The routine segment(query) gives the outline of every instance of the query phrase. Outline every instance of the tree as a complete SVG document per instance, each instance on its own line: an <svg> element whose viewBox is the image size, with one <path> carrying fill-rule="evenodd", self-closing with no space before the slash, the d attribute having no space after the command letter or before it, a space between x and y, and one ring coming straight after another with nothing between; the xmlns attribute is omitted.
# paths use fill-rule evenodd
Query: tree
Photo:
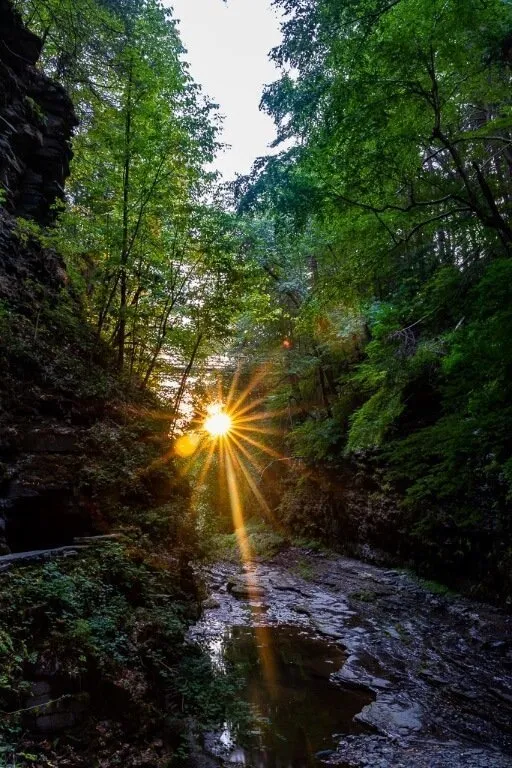
<svg viewBox="0 0 512 768"><path fill-rule="evenodd" d="M448 561L461 549L469 559L478 549L481 530L510 531L508 470L511 453L509 413L501 397L510 397L508 355L501 329L509 327L510 309L499 286L510 257L511 237L510 204L511 117L510 106L510 33L512 6L501 1L419 0L277 0L286 15L283 43L272 55L283 71L280 80L267 88L262 103L278 124L279 140L292 140L293 148L258 162L250 176L236 183L240 212L254 221L265 220L274 234L256 253L283 313L288 313L290 346L279 353L284 373L276 381L274 398L294 397L301 403L289 434L289 452L316 465L336 465L341 473L349 462L367 461L367 472L375 473L375 456L408 513L409 534L439 544L445 535ZM287 229L287 247L275 248L271 238ZM289 282L291 275L301 275L298 284ZM277 331L266 321L267 335Z"/></svg>

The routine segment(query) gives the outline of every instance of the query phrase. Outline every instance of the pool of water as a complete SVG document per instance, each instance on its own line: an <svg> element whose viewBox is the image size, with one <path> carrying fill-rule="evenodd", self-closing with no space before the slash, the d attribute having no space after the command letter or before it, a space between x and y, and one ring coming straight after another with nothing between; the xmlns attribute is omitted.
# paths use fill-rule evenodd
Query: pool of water
<svg viewBox="0 0 512 768"><path fill-rule="evenodd" d="M219 738L225 744L241 744L232 747L227 762L254 768L310 768L321 764L316 753L334 749L336 744L333 734L361 733L365 728L353 720L354 715L374 699L370 692L345 690L330 681L330 675L341 668L345 660L345 653L339 646L320 640L296 626L234 626L227 629L220 647L226 665L235 668L244 681L242 697L249 705L252 713L250 725L245 734L233 734L228 725Z"/></svg>

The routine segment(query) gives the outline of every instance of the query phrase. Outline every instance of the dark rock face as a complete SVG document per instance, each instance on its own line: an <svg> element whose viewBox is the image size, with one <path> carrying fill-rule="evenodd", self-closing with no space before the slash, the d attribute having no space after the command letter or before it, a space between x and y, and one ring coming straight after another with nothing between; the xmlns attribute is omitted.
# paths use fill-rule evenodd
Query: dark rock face
<svg viewBox="0 0 512 768"><path fill-rule="evenodd" d="M42 248L35 240L25 243L15 234L16 219L6 209L0 206L0 300L7 301L19 307L24 307L28 313L36 306L41 293L41 288L46 292L56 294L67 282L66 270L62 259L54 250ZM0 146L2 141L1 120L0 122Z"/></svg>
<svg viewBox="0 0 512 768"><path fill-rule="evenodd" d="M22 26L20 18L13 10L8 0L0 0L0 184L4 191L6 208L12 214L36 220L39 224L49 224L52 218L51 207L56 198L62 197L65 180L69 172L69 164L72 154L69 141L76 120L70 99L62 87L48 78L35 67L41 48L41 41Z"/></svg>
<svg viewBox="0 0 512 768"><path fill-rule="evenodd" d="M30 218L42 226L51 223L54 215L51 206L62 194L72 154L70 140L76 120L72 104L64 89L35 68L41 49L41 41L25 28L7 0L0 0L0 299L2 310L17 319L10 323L0 321L0 356L3 370L0 388L0 552L69 541L69 537L90 530L83 513L73 500L72 483L77 463L73 439L65 425L56 420L37 430L26 425L41 425L40 405L46 400L43 381L34 389L34 381L41 378L37 357L22 359L37 344L38 320L43 304L55 303L67 280L64 263L54 251L44 248L34 239L23 239L16 234L16 217Z"/></svg>
<svg viewBox="0 0 512 768"><path fill-rule="evenodd" d="M61 194L71 155L69 142L75 121L72 105L64 90L35 68L41 42L24 28L6 0L0 0L0 188L6 190L0 211L0 554L55 548L72 543L76 536L109 532L113 526L138 519L136 511L160 507L173 499L176 504L186 504L187 487L161 458L169 454L168 423L159 413L155 398L120 377L112 352L90 325L79 297L68 280L65 264L57 252L45 246L46 240L17 225L19 217L30 218L43 227L53 221L52 203ZM165 536L174 533L166 518Z"/></svg>

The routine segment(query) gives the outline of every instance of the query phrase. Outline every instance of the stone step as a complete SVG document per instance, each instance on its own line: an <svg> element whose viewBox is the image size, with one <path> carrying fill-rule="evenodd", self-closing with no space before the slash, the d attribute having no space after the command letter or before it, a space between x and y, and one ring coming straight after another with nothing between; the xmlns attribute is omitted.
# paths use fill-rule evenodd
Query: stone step
<svg viewBox="0 0 512 768"><path fill-rule="evenodd" d="M64 556L73 556L78 555L80 550L87 549L89 545L83 544L75 544L47 549L13 553L0 556L0 571L6 570L5 566L26 562L30 562L49 559L53 557Z"/></svg>

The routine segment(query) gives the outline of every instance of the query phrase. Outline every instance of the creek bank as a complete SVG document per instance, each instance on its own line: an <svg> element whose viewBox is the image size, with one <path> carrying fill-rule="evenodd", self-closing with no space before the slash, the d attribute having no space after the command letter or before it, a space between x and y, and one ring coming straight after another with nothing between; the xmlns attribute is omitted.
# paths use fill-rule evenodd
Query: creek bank
<svg viewBox="0 0 512 768"><path fill-rule="evenodd" d="M222 664L227 633L234 627L297 627L317 638L336 643L345 652L345 662L330 675L331 682L343 690L366 691L373 698L355 714L355 721L367 726L368 733L337 733L331 751L327 750L318 759L327 764L391 768L501 768L512 765L512 618L491 607L457 596L437 595L405 573L373 566L336 555L315 554L299 548L290 548L268 561L241 566L223 562L205 569L211 593L201 619L188 634ZM236 765L238 757L234 745L220 753L217 744L216 765ZM210 752L215 752L210 739Z"/></svg>

